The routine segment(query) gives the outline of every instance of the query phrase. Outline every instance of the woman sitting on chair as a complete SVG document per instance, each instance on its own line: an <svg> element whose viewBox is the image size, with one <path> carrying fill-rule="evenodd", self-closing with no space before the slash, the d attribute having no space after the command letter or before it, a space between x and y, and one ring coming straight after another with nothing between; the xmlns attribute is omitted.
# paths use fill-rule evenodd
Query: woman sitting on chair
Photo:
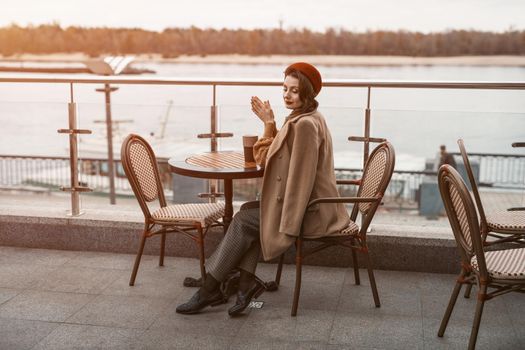
<svg viewBox="0 0 525 350"><path fill-rule="evenodd" d="M178 306L176 312L184 314L197 313L207 306L219 304L223 297L218 287L230 271L238 267L241 273L236 303L228 311L231 316L241 314L249 304L252 298L261 294L265 287L255 279L255 270L261 251L265 261L281 256L293 243L301 231L305 237L318 237L338 232L348 226L350 220L344 205L331 203L316 205L306 210L308 202L319 197L338 197L333 161L332 140L324 118L317 110L318 103L315 99L322 86L321 75L315 67L307 63L299 62L289 66L284 72L283 97L285 105L291 112L280 131L276 129L273 112L268 101L263 102L257 96L251 99L252 110L264 124L264 135L254 146L254 156L258 164L265 166L260 202L247 202L234 217L223 240L206 263L207 274L202 286L189 301Z"/></svg>

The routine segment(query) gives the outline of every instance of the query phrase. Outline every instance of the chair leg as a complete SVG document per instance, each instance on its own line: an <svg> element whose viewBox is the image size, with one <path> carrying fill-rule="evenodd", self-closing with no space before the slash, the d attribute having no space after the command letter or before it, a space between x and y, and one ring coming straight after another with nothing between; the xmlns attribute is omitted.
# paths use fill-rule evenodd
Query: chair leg
<svg viewBox="0 0 525 350"><path fill-rule="evenodd" d="M482 314L487 290L487 285L481 285L478 293L478 297L473 325L468 347L469 350L474 350L475 348L478 333Z"/></svg>
<svg viewBox="0 0 525 350"><path fill-rule="evenodd" d="M360 285L360 277L359 268L358 264L357 255L356 251L352 248L351 250L352 254L353 267L354 273L354 277L355 283L356 285ZM353 245L353 242L352 243Z"/></svg>
<svg viewBox="0 0 525 350"><path fill-rule="evenodd" d="M294 296L291 314L294 318L297 314L298 305L300 293L301 284L302 264L302 245L303 243L301 238L296 239L296 280L294 292Z"/></svg>
<svg viewBox="0 0 525 350"><path fill-rule="evenodd" d="M166 234L165 232L161 234L161 240L160 253L159 262L159 266L164 266L165 245L166 239Z"/></svg>
<svg viewBox="0 0 525 350"><path fill-rule="evenodd" d="M135 261L133 270L130 278L129 285L132 286L134 285L139 266L143 252L147 235L147 231L144 231L141 240L138 252Z"/></svg>
<svg viewBox="0 0 525 350"><path fill-rule="evenodd" d="M438 334L439 337L443 337L444 334L454 307L461 289L462 285L460 282L456 282L456 283L451 296L446 310L444 315L439 329ZM463 271L460 277L461 279L463 276Z"/></svg>
<svg viewBox="0 0 525 350"><path fill-rule="evenodd" d="M466 287L464 295L464 298L470 298L470 296L472 288L472 284L468 284Z"/></svg>
<svg viewBox="0 0 525 350"><path fill-rule="evenodd" d="M278 266L276 274L275 281L276 285L279 286L281 278L282 273L282 269L284 260L284 252L280 257L279 259Z"/></svg>
<svg viewBox="0 0 525 350"><path fill-rule="evenodd" d="M199 236L198 239L199 252L200 264L201 277L203 282L204 282L206 274L205 265L204 241L204 236L202 227L199 226L198 231Z"/></svg>
<svg viewBox="0 0 525 350"><path fill-rule="evenodd" d="M374 274L372 266L370 256L369 258L368 250L365 250L364 253L366 261L369 278L372 290L374 301L376 307L380 307L380 301L377 288Z"/></svg>

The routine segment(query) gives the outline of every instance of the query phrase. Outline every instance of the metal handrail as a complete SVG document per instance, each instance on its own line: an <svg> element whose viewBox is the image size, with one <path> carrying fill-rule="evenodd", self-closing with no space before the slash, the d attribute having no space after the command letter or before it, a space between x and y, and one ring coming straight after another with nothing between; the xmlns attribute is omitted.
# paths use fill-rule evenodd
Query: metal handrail
<svg viewBox="0 0 525 350"><path fill-rule="evenodd" d="M469 156L478 157L487 157L508 158L525 158L525 155L521 154L513 154L493 153L473 153L469 152ZM449 154L457 156L461 156L461 152L449 152Z"/></svg>
<svg viewBox="0 0 525 350"><path fill-rule="evenodd" d="M195 85L200 86L204 85L213 86L278 86L282 85L282 79L204 79L194 78L190 79L170 78L148 78L126 77L110 77L82 78L67 76L54 78L42 77L0 77L0 83L57 83L80 84L113 84L158 85ZM377 80L341 79L328 79L323 81L323 86L328 87L361 87L384 88L419 88L442 89L498 89L521 90L525 90L525 82L517 82L507 81L508 82L480 81L475 82L467 81L411 81Z"/></svg>

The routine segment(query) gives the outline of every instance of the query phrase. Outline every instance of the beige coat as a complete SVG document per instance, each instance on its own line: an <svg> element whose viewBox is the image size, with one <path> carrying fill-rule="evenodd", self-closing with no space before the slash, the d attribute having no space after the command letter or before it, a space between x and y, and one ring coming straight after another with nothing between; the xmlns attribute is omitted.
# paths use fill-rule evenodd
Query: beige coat
<svg viewBox="0 0 525 350"><path fill-rule="evenodd" d="M322 197L335 197L339 196L336 186L333 157L332 139L323 116L318 111L292 117L286 121L283 127L275 136L269 147L264 147L271 138L271 131L265 130L266 142L264 137L255 148L256 157L261 161L261 154L266 155L265 170L261 194L260 217L261 246L264 259L268 260L278 257L292 245L302 229L303 235L310 238L329 235L344 229L350 221L347 211L343 204L319 204L305 211L309 201Z"/></svg>

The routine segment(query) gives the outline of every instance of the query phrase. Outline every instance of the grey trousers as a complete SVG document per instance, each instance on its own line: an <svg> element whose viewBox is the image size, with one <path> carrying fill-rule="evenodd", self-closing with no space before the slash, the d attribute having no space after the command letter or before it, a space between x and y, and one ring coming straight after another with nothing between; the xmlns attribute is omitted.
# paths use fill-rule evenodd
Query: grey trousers
<svg viewBox="0 0 525 350"><path fill-rule="evenodd" d="M261 249L260 244L260 236L259 227L260 217L258 203L253 202L249 202L235 215L223 239L215 251L206 261L206 271L212 275L217 281L221 282L225 280L229 272L237 267L254 275L259 258Z"/></svg>

